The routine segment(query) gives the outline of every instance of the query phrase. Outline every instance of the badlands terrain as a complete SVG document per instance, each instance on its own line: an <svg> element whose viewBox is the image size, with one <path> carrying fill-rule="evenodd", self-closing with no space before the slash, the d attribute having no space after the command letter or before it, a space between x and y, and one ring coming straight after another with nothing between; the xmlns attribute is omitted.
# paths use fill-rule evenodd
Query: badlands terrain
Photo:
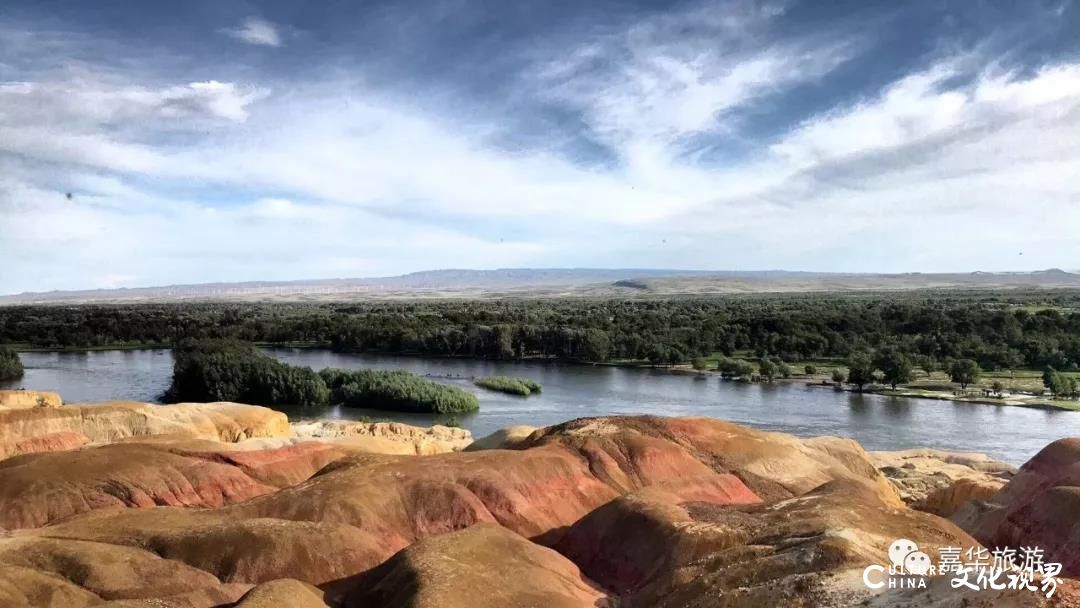
<svg viewBox="0 0 1080 608"><path fill-rule="evenodd" d="M55 393L0 391L0 606L71 607L270 608L486 607L939 606L1080 606L1080 521L1080 438L1052 442L1019 470L976 455L924 450L870 454L852 440L829 437L802 439L705 418L615 417L579 419L540 429L516 427L476 441L463 429L369 422L289 421L284 414L261 407L229 403L158 405L130 402L89 405L64 404ZM866 565L888 563L889 544L907 538L932 556L942 547L1040 546L1047 560L1063 563L1063 578L1052 598L1027 590L953 590L946 577L931 577L924 589L869 590L861 580Z"/></svg>

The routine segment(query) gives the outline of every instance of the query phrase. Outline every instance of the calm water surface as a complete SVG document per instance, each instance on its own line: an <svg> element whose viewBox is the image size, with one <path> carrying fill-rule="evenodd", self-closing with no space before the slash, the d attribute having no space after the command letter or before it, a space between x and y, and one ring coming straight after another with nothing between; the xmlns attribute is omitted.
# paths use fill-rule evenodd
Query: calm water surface
<svg viewBox="0 0 1080 608"><path fill-rule="evenodd" d="M476 392L482 405L480 413L458 417L461 424L479 437L503 427L518 424L542 426L584 416L616 414L698 415L715 417L763 429L782 431L804 436L837 435L854 438L869 449L878 450L924 447L983 452L1015 464L1023 463L1047 443L1064 436L1080 436L1080 413L854 394L795 383L753 385L674 374L659 370L563 365L548 363L519 363L340 354L322 350L274 348L267 351L284 362L320 369L324 367L404 369ZM155 402L170 382L172 357L167 349L76 353L21 353L27 375L22 380L5 386L57 390L68 403L125 399ZM471 385L471 378L486 375L514 375L532 378L543 385L543 393L525 398L482 390ZM286 411L291 417L380 418L427 424L435 417L332 407L319 410Z"/></svg>

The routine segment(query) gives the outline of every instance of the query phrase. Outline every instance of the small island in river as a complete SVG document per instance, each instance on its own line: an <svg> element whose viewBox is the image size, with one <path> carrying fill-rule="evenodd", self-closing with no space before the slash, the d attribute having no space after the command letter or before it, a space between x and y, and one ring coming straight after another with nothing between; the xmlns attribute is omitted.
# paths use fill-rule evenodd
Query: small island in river
<svg viewBox="0 0 1080 608"><path fill-rule="evenodd" d="M526 378L503 376L484 376L473 381L475 385L486 389L515 395L526 396L541 392L542 387L539 383Z"/></svg>

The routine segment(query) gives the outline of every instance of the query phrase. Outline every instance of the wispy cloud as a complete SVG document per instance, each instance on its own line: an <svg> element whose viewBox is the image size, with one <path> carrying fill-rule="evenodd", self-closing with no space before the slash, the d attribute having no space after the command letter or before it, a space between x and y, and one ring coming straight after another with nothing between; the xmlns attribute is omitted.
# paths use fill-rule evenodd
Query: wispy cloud
<svg viewBox="0 0 1080 608"><path fill-rule="evenodd" d="M249 44L256 45L276 47L282 46L283 42L278 26L268 21L255 17L248 17L239 27L222 30L228 35Z"/></svg>
<svg viewBox="0 0 1080 608"><path fill-rule="evenodd" d="M781 92L797 84L819 79L847 59L854 50L850 41L824 43L808 39L763 43L752 36L764 32L772 19L782 13L777 7L768 6L729 13L702 9L642 20L623 31L605 34L540 67L535 86L555 100L579 109L597 136L617 147L631 148L649 143L668 146L687 136L711 132L729 132L733 127L730 114L765 96Z"/></svg>
<svg viewBox="0 0 1080 608"><path fill-rule="evenodd" d="M640 11L617 21L565 32L556 46L547 37L504 46L513 69L504 88L467 80L408 79L409 88L375 77L357 50L345 52L347 70L311 71L318 57L297 38L288 49L304 59L304 71L281 72L276 64L235 64L218 56L177 58L172 47L133 47L53 29L44 37L22 36L0 71L0 255L0 292L85 286L385 274L435 267L586 265L845 270L947 270L1049 267L1080 257L1080 188L1080 64L1070 54L1024 62L980 50L907 57L903 66L885 73L875 37L857 28L782 28L787 6L712 2L674 11ZM540 118L552 127L520 139L514 129ZM447 90L477 91L471 102L455 102ZM34 41L47 40L48 70ZM273 36L255 44L282 43L276 27ZM600 148L610 163L587 158ZM454 28L453 11L438 27ZM441 60L434 47L424 61Z"/></svg>

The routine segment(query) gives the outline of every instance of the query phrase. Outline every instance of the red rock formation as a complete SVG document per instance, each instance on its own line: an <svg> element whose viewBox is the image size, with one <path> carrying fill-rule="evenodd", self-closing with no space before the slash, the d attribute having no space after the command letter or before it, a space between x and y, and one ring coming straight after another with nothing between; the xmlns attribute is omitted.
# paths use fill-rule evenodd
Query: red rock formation
<svg viewBox="0 0 1080 608"><path fill-rule="evenodd" d="M911 538L926 552L941 546L975 547L975 541L945 520L891 504L867 485L849 480L839 480L825 484L804 495L766 505L730 506L712 501L702 501L675 488L661 491L651 488L624 496L590 513L571 528L555 548L582 567L583 574L621 595L625 606L745 606L772 605L787 594L797 593L799 603L781 605L832 606L854 604L870 594L857 575L838 579L839 573L859 573L868 565L881 562L893 538Z"/></svg>
<svg viewBox="0 0 1080 608"><path fill-rule="evenodd" d="M1017 549L1022 546L1036 546L1044 550L1046 561L1062 563L1067 576L1080 576L1080 438L1069 438L1051 443L1025 464L1007 484L984 504L975 504L958 512L953 519L986 546L1009 547Z"/></svg>
<svg viewBox="0 0 1080 608"><path fill-rule="evenodd" d="M623 493L646 487L677 487L688 499L709 500L716 504L746 504L758 496L740 480L747 479L765 491L789 497L811 482L845 479L862 484L891 504L901 504L855 443L831 442L827 451L781 434L762 433L708 419L681 420L642 417L585 420L545 430L527 449L444 454L422 457L359 455L336 460L305 483L216 510L176 514L133 512L103 514L54 526L51 532L102 541L151 546L154 551L206 569L224 580L257 584L284 575L323 585L327 572L358 572L374 566L419 539L485 522L497 523L525 537L555 544L561 532L591 511ZM305 528L305 521L337 527L335 534L348 537L351 550L327 554L332 563L311 561L303 549L288 551L259 535L326 538ZM280 522L273 527L245 530L241 523L255 519ZM219 559L224 540L228 539L228 559Z"/></svg>
<svg viewBox="0 0 1080 608"><path fill-rule="evenodd" d="M798 439L790 435L758 431L710 418L662 418L643 416L619 418L585 418L539 430L518 446L522 449L552 444L569 447L584 457L594 475L624 492L650 485L662 485L674 479L679 485L685 477L729 473L736 476L757 495L767 501L800 495L824 483L837 479L849 479L872 485L889 504L900 505L899 499L892 487L871 463L867 454L855 441L836 438Z"/></svg>
<svg viewBox="0 0 1080 608"><path fill-rule="evenodd" d="M170 441L152 443L121 443L69 452L31 454L0 461L0 527L11 529L37 527L87 511L120 507L144 508L163 505L191 507L218 507L239 502L306 480L328 463L345 455L341 449L312 442L272 449L240 451L219 445L218 451L208 451L215 444L199 444L201 451L177 450Z"/></svg>
<svg viewBox="0 0 1080 608"><path fill-rule="evenodd" d="M304 442L271 449L230 450L221 446L210 446L216 450L186 450L181 448L174 451L178 454L236 467L246 475L262 483L280 488L291 486L305 481L326 465L348 454L345 450L336 446L315 442Z"/></svg>
<svg viewBox="0 0 1080 608"><path fill-rule="evenodd" d="M11 529L35 527L91 510L115 507L150 507L158 505L218 507L272 491L271 487L257 482L238 468L197 458L174 454L156 447L136 444L119 444L71 452L59 452L27 455L0 461L0 526Z"/></svg>
<svg viewBox="0 0 1080 608"><path fill-rule="evenodd" d="M205 608L234 602L253 585L261 585L244 600L267 602L278 596L333 605L343 597L354 606L598 606L610 593L628 606L841 606L869 599L860 578L862 567L885 560L890 541L909 537L924 549L975 542L946 520L908 508L857 443L833 438L805 440L702 418L609 417L580 420L539 430L514 443L514 448L415 456L364 454L342 456L332 448L274 439L258 443L255 451L203 441L164 439L17 457L0 463L0 516L18 525L53 524L0 537L0 598L47 603L63 596L75 607L111 598L117 608L167 598L166 605ZM1054 449L1015 480L1048 502L1032 502L1050 518L1066 518L1071 483L1060 483L1072 457ZM134 584L134 580L172 577L165 563L194 589ZM310 589L282 578L320 586L327 598L310 597ZM172 503L180 506L129 507ZM559 549L563 558L540 545Z"/></svg>
<svg viewBox="0 0 1080 608"><path fill-rule="evenodd" d="M44 452L68 450L88 444L88 439L80 433L70 432L58 432L16 441L7 456Z"/></svg>

